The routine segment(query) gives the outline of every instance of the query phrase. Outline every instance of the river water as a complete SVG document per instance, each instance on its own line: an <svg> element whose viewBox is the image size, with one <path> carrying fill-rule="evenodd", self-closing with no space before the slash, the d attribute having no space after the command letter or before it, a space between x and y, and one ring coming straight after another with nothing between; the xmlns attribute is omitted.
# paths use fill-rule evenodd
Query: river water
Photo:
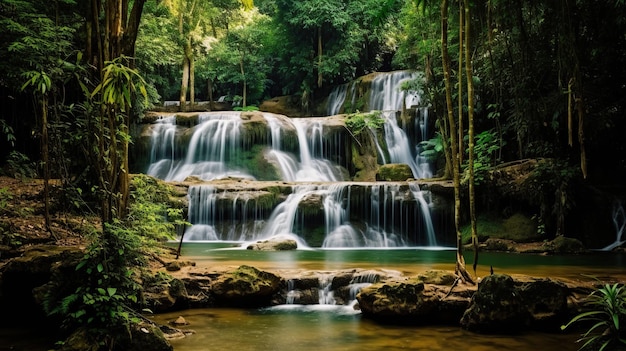
<svg viewBox="0 0 626 351"><path fill-rule="evenodd" d="M317 305L284 305L266 308L252 309L211 308L181 311L153 316L154 320L164 324L182 315L189 324L186 328L196 332L186 338L172 341L176 351L219 350L388 350L469 350L473 351L518 350L576 350L581 346L575 342L579 336L576 332L556 333L525 332L517 335L485 335L469 332L454 326L406 326L382 325L362 317L360 313L349 306ZM454 250L449 248L425 248L338 250L302 250L279 252L270 252L243 250L238 243L183 243L181 260L194 260L199 267L234 267L245 264L272 271L314 270L329 271L353 268L371 268L395 270L408 275L431 269L454 270ZM557 256L497 253L481 253L477 273L478 277L488 275L491 268L498 273L515 274L585 280L610 276L624 281L626 258L623 254L604 253ZM471 253L467 253L466 261L471 266Z"/></svg>

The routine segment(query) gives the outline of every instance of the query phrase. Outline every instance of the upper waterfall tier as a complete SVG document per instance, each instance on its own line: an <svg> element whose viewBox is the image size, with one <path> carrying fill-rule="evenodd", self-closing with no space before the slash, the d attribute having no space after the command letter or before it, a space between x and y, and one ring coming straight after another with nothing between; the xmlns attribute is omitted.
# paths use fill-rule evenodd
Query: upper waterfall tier
<svg viewBox="0 0 626 351"><path fill-rule="evenodd" d="M414 71L402 70L404 71L382 72L376 72L345 84L337 86L333 89L329 95L326 106L326 114L330 116L342 113L361 111L371 111L375 110L384 111L399 111L416 106L420 103L420 97L417 92L403 89L403 84L419 77L418 73Z"/></svg>
<svg viewBox="0 0 626 351"><path fill-rule="evenodd" d="M189 177L195 177L205 180L232 178L258 180L281 180L293 182L358 180L363 181L374 181L380 164L404 164L411 168L412 179L431 178L430 166L426 160L419 156L419 142L423 136L423 126L428 123L427 110L421 109L401 119L399 113L385 112L382 116L386 122L383 129L370 129L355 136L345 125L346 115L311 118L291 118L281 115L257 112L210 112L179 114L160 114L154 118L154 123L145 124L133 150L135 171L170 181L182 181Z"/></svg>

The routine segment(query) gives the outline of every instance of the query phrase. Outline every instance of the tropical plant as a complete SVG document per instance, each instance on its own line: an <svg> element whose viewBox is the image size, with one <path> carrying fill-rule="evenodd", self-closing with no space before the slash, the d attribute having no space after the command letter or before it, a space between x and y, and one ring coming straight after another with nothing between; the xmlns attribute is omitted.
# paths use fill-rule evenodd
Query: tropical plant
<svg viewBox="0 0 626 351"><path fill-rule="evenodd" d="M475 142L474 151L475 157L473 161L475 183L480 184L486 181L487 172L491 167L495 165L497 161L496 157L501 145L496 133L494 130L488 130L480 133L474 137ZM469 165L465 164L465 170L462 182L467 182L469 178L467 167Z"/></svg>
<svg viewBox="0 0 626 351"><path fill-rule="evenodd" d="M347 126L353 135L357 135L361 133L364 129L376 130L382 128L385 122L384 118L381 117L381 111L373 111L368 113L356 113L348 115L345 122Z"/></svg>
<svg viewBox="0 0 626 351"><path fill-rule="evenodd" d="M585 306L589 309L581 313L572 318L567 324L560 326L564 330L575 324L583 324L589 327L576 342L584 342L579 350L590 348L590 350L614 350L617 346L626 347L626 287L622 284L616 283L611 285L607 283L590 294L585 302Z"/></svg>
<svg viewBox="0 0 626 351"><path fill-rule="evenodd" d="M131 267L143 266L144 258L140 250L141 242L135 232L116 220L111 223L104 223L104 235L94 231L90 237L90 243L83 257L75 268L75 288L64 296L58 296L60 288L50 289L43 306L49 315L61 317L63 329L72 330L79 327L85 327L91 341L101 347L112 349L117 335L129 332L130 324L139 322L139 315L136 311L139 303L140 286L135 279L136 273Z"/></svg>

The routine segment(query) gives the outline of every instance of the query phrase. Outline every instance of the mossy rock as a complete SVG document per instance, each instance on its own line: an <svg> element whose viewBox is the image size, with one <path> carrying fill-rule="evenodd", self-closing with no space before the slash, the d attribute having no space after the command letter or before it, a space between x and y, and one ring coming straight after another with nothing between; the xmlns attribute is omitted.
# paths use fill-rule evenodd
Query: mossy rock
<svg viewBox="0 0 626 351"><path fill-rule="evenodd" d="M411 169L408 165L404 164L388 164L380 166L376 175L376 181L405 181L413 178L413 174Z"/></svg>
<svg viewBox="0 0 626 351"><path fill-rule="evenodd" d="M583 253L587 251L585 247L580 240L573 238L569 238L562 236L558 236L553 240L544 244L546 251L552 252L558 254L578 254Z"/></svg>

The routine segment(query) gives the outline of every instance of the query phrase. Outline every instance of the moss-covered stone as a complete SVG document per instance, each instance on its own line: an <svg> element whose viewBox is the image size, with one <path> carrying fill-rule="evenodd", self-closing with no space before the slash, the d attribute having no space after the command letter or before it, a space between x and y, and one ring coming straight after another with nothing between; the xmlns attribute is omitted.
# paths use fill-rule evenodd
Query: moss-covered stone
<svg viewBox="0 0 626 351"><path fill-rule="evenodd" d="M404 164L388 164L380 166L376 175L376 181L405 181L413 178L413 174L411 169L408 165Z"/></svg>

